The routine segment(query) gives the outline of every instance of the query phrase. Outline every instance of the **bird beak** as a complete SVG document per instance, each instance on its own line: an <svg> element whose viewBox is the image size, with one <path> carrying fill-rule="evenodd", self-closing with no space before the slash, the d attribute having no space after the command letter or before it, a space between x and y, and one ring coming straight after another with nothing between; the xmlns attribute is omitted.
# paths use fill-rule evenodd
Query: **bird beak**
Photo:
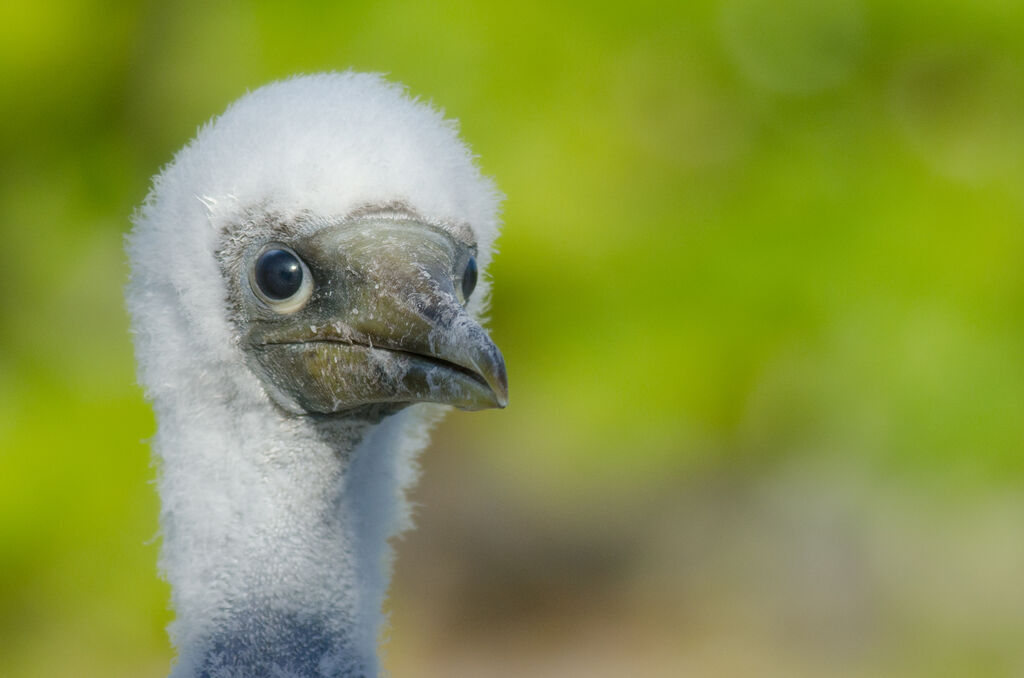
<svg viewBox="0 0 1024 678"><path fill-rule="evenodd" d="M412 220L388 220L364 219L328 228L292 245L311 270L317 287L306 307L290 316L254 318L249 325L248 340L250 363L279 405L298 413L336 413L378 403L405 404L417 402L444 403L469 411L507 406L508 398L507 374L501 352L456 296L454 272L465 250L446 233Z"/></svg>

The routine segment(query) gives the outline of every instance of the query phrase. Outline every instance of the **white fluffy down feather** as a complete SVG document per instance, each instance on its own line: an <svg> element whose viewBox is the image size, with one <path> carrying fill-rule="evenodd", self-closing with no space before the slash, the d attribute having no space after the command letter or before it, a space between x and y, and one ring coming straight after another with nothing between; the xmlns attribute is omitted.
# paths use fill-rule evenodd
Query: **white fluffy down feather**
<svg viewBox="0 0 1024 678"><path fill-rule="evenodd" d="M378 672L375 648L383 620L381 606L390 575L388 538L409 524L403 492L416 477L414 456L425 445L427 428L444 407L419 403L368 423L342 417L295 416L279 408L246 358L241 331L232 316L232 282L218 254L259 224L301 223L305 233L375 209L408 212L419 222L470 228L480 270L486 270L498 232L500 194L479 171L451 120L378 76L347 72L296 77L251 91L206 126L155 179L126 243L132 267L127 297L135 338L139 378L155 410L159 427L152 443L158 466L162 538L161 569L172 587L176 618L169 631L179 654L173 676L375 676ZM483 312L488 285L484 276L467 309L473 317Z"/></svg>

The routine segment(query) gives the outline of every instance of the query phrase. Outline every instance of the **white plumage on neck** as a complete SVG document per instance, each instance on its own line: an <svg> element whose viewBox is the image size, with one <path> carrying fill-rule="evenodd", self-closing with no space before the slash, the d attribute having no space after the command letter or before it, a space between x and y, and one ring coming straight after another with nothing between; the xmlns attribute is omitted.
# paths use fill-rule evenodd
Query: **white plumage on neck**
<svg viewBox="0 0 1024 678"><path fill-rule="evenodd" d="M424 440L425 421L417 406L375 424L342 420L330 421L281 417L277 412L255 411L232 417L229 429L223 427L229 411L207 411L176 421L163 419L154 446L162 461L161 497L181 497L181 502L165 502L162 517L164 539L162 567L172 588L177 617L171 635L181 654L174 676L197 676L238 632L261 638L267 633L288 632L274 627L294 622L305 634L311 626L323 632L321 656L297 658L324 664L324 675L375 675L375 645L382 618L381 605L387 586L389 566L388 537L401 529L408 517L400 494L414 474L413 457Z"/></svg>

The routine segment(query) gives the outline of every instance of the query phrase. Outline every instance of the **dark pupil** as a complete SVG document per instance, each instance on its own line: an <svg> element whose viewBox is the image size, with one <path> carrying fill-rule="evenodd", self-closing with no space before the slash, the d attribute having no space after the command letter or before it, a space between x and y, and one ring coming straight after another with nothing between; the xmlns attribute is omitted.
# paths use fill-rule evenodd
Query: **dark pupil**
<svg viewBox="0 0 1024 678"><path fill-rule="evenodd" d="M470 257L462 277L462 290L463 298L468 300L475 288L477 281L478 273L475 258Z"/></svg>
<svg viewBox="0 0 1024 678"><path fill-rule="evenodd" d="M281 300L291 297L299 290L302 282L302 267L297 257L290 252L278 249L265 251L258 259L255 267L256 281L261 291L270 299Z"/></svg>

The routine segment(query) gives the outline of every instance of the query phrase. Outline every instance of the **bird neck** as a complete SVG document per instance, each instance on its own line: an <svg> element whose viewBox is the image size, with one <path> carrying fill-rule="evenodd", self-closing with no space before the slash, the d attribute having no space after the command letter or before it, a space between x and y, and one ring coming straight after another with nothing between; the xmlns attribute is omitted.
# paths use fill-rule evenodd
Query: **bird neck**
<svg viewBox="0 0 1024 678"><path fill-rule="evenodd" d="M272 675L296 676L367 677L377 676L376 641L383 618L381 607L390 574L388 539L403 524L403 457L408 411L374 422L361 418L318 420L307 417L285 417L268 404L239 415L237 406L229 412L206 407L174 417L163 413L154 446L161 461L160 485L164 539L161 564L170 584L177 617L169 630L180 656L172 676L177 678Z"/></svg>

